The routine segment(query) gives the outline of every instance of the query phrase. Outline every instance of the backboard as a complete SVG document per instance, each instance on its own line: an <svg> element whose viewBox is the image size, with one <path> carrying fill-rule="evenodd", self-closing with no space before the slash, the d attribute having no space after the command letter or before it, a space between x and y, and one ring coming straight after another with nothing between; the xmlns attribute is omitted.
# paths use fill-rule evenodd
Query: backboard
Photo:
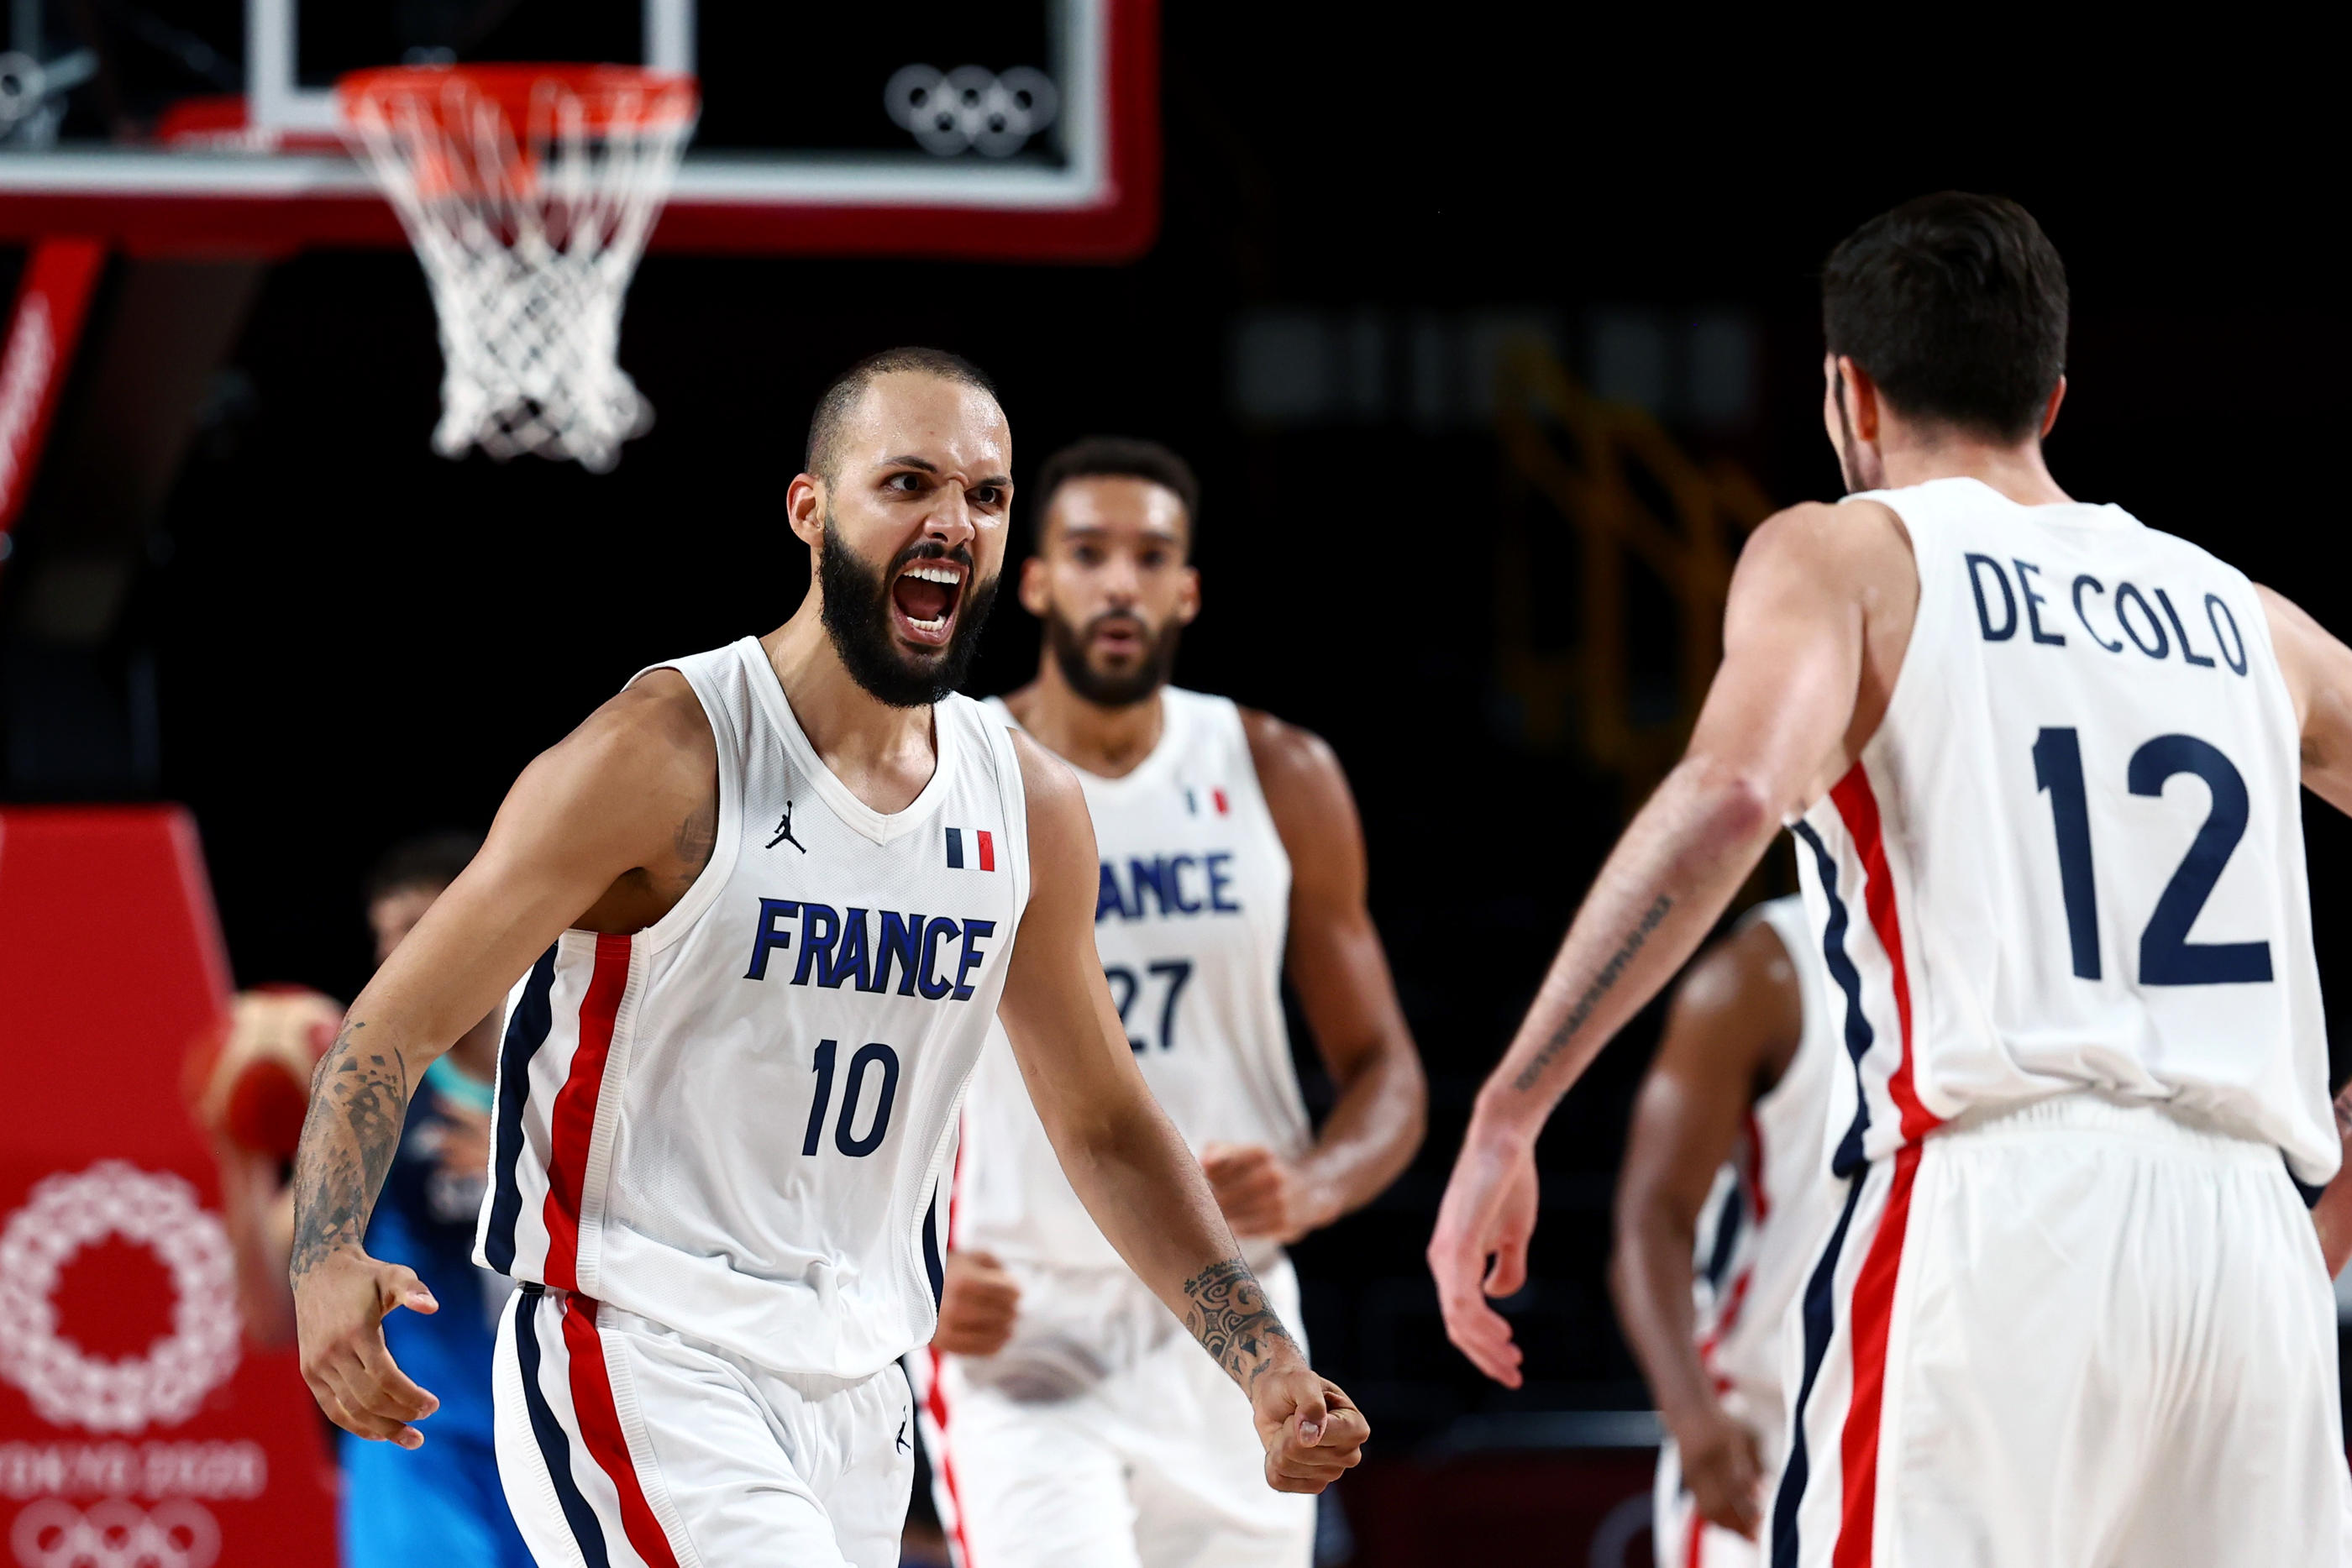
<svg viewBox="0 0 2352 1568"><path fill-rule="evenodd" d="M703 113L652 245L687 251L1116 260L1139 254L1157 229L1159 174L1156 0L1008 0L828 7L687 0L10 0L8 51L0 57L0 240L83 235L143 253L275 254L314 245L400 245L401 230L367 173L341 146L334 83L345 72L381 65L513 61L609 62L694 71L700 80Z"/></svg>

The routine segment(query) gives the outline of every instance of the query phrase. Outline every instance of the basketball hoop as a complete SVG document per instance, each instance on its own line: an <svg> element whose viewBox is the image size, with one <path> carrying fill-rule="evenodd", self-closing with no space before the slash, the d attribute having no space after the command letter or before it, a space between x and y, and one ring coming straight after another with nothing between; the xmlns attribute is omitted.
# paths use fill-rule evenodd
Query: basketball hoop
<svg viewBox="0 0 2352 1568"><path fill-rule="evenodd" d="M649 428L653 411L616 361L624 297L698 111L697 83L686 74L608 66L502 65L409 67L355 72L338 83L343 113L416 250L433 291L445 355L444 409L432 443L446 457L476 445L498 460L528 451L604 473L617 462L621 444Z"/></svg>

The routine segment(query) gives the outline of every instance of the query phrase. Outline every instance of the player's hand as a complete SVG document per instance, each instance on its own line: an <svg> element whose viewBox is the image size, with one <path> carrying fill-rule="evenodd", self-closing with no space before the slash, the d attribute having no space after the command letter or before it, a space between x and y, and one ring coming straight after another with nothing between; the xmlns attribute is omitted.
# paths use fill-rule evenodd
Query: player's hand
<svg viewBox="0 0 2352 1568"><path fill-rule="evenodd" d="M946 1260L938 1325L932 1343L942 1353L975 1356L993 1355L1002 1349L1013 1332L1021 1291L1012 1276L992 1255L982 1251L950 1250Z"/></svg>
<svg viewBox="0 0 2352 1568"><path fill-rule="evenodd" d="M1329 1221L1316 1193L1297 1166L1265 1146L1212 1143L1202 1147L1199 1160L1220 1207L1235 1237L1272 1239L1286 1246Z"/></svg>
<svg viewBox="0 0 2352 1568"><path fill-rule="evenodd" d="M1506 1319L1488 1304L1486 1298L1509 1296L1526 1285L1528 1248L1538 1210L1538 1184L1531 1142L1483 1131L1474 1124L1446 1188L1427 1252L1449 1338L1484 1374L1508 1387L1520 1387L1523 1354Z"/></svg>
<svg viewBox="0 0 2352 1568"><path fill-rule="evenodd" d="M1757 1435L1717 1405L1698 1416L1675 1424L1672 1430L1679 1452L1683 1483L1692 1494L1699 1515L1710 1523L1755 1541L1762 1524L1762 1457Z"/></svg>
<svg viewBox="0 0 2352 1568"><path fill-rule="evenodd" d="M1265 1473L1269 1486L1281 1492L1318 1493L1360 1461L1362 1446L1369 1437L1369 1423L1338 1385L1317 1375L1292 1351L1287 1364L1266 1367L1250 1388L1254 1417L1265 1451Z"/></svg>
<svg viewBox="0 0 2352 1568"><path fill-rule="evenodd" d="M433 1153L443 1175L458 1182L484 1183L490 1161L491 1123L489 1113L444 1101L442 1107L443 1124L439 1144Z"/></svg>
<svg viewBox="0 0 2352 1568"><path fill-rule="evenodd" d="M437 1411L439 1399L402 1374L387 1351L381 1322L391 1311L403 1307L428 1314L438 1312L437 1302L413 1270L375 1260L354 1247L329 1254L295 1281L297 1331L302 1375L323 1411L337 1426L357 1436L414 1449L422 1446L423 1436L412 1424Z"/></svg>

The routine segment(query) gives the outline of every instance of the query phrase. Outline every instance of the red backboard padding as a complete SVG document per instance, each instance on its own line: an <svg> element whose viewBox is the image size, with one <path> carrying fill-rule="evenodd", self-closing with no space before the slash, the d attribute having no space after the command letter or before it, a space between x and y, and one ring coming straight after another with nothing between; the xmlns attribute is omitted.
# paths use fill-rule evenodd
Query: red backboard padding
<svg viewBox="0 0 2352 1568"><path fill-rule="evenodd" d="M323 1568L334 1562L331 1469L320 1422L288 1351L258 1352L242 1341L212 1161L180 1098L181 1051L228 1003L229 979L194 825L177 807L0 810L0 1563L76 1561L76 1544L101 1543L95 1562L147 1543L154 1560L205 1568L216 1563Z"/></svg>

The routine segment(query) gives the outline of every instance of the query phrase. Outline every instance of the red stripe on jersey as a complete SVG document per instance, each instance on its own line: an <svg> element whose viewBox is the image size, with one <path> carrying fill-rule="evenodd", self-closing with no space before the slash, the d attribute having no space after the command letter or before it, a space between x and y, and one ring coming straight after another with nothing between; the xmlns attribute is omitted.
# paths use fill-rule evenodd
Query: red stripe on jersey
<svg viewBox="0 0 2352 1568"><path fill-rule="evenodd" d="M964 1508L949 1445L949 1407L943 1386L943 1357L935 1347L927 1347L930 1371L928 1405L935 1429L940 1434L942 1451L935 1458L955 1516L952 1530L959 1568L973 1568L964 1524ZM952 1250L964 1150L963 1134L969 1134L969 1116L960 1117L960 1134L956 1157L950 1177L949 1206L946 1249Z"/></svg>
<svg viewBox="0 0 2352 1568"><path fill-rule="evenodd" d="M1764 1176L1765 1163L1760 1123L1751 1108L1745 1117L1745 1128L1747 1135L1747 1166L1746 1176L1753 1210L1752 1223L1759 1227L1769 1218L1770 1205Z"/></svg>
<svg viewBox="0 0 2352 1568"><path fill-rule="evenodd" d="M1888 1336L1914 1177L1922 1149L1909 1143L1895 1154L1892 1181L1882 1218L1856 1281L1852 1301L1853 1386L1841 1439L1843 1503L1840 1528L1832 1560L1832 1568L1870 1568L1873 1559L1875 1490Z"/></svg>
<svg viewBox="0 0 2352 1568"><path fill-rule="evenodd" d="M1215 810L1218 814L1223 815L1227 814L1229 809L1228 800L1225 791L1221 789L1214 789L1212 792Z"/></svg>
<svg viewBox="0 0 2352 1568"><path fill-rule="evenodd" d="M620 1424L600 1336L594 1326L595 1302L574 1294L564 1299L562 1325L570 1362L570 1384L575 1417L585 1448L615 1487L626 1538L649 1568L678 1568L667 1538L646 1497Z"/></svg>
<svg viewBox="0 0 2352 1568"><path fill-rule="evenodd" d="M1858 761L1830 792L1863 865L1864 904L1873 931L1890 965L1892 988L1900 1032L1900 1055L1887 1089L1898 1110L1900 1132L1906 1142L1914 1141L1939 1124L1941 1119L1927 1111L1917 1096L1915 1084L1912 1015L1902 931L1894 886L1885 857L1879 808L1864 766Z"/></svg>
<svg viewBox="0 0 2352 1568"><path fill-rule="evenodd" d="M995 868L995 862L992 832L987 830L977 830L979 865L983 872L992 872Z"/></svg>
<svg viewBox="0 0 2352 1568"><path fill-rule="evenodd" d="M557 1093L551 1114L551 1148L543 1218L549 1239L544 1283L566 1291L577 1291L578 1230L586 1166L593 1139L600 1092L617 1011L628 977L632 939L626 935L600 934L597 937L593 970L580 1009L577 1042L565 1082Z"/></svg>

